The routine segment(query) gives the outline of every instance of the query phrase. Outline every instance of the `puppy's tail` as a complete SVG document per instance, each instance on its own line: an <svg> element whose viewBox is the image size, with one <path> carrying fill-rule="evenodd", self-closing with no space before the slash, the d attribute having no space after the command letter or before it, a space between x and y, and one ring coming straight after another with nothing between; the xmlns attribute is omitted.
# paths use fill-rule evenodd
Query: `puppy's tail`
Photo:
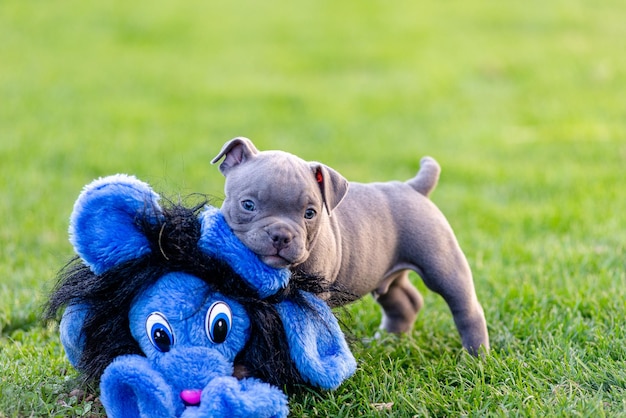
<svg viewBox="0 0 626 418"><path fill-rule="evenodd" d="M420 169L415 177L405 182L418 192L427 197L434 189L437 185L441 169L436 160L431 157L425 156L420 160Z"/></svg>

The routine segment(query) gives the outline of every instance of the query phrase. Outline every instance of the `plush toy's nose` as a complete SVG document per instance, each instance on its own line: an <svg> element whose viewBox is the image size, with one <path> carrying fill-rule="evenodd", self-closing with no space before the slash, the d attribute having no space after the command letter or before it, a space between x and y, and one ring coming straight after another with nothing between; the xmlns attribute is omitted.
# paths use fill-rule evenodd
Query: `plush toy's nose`
<svg viewBox="0 0 626 418"><path fill-rule="evenodd" d="M202 390L196 389L188 389L180 392L180 396L183 401L189 406L196 406L200 404L201 398Z"/></svg>

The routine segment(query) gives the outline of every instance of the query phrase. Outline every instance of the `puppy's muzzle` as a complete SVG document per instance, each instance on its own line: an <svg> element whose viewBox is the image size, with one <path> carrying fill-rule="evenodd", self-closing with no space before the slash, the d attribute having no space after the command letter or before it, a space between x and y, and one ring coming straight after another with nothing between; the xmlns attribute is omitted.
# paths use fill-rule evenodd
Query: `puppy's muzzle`
<svg viewBox="0 0 626 418"><path fill-rule="evenodd" d="M270 238L272 242L274 248L279 251L289 246L294 237L294 233L287 227L283 225L279 225L271 228L267 231Z"/></svg>

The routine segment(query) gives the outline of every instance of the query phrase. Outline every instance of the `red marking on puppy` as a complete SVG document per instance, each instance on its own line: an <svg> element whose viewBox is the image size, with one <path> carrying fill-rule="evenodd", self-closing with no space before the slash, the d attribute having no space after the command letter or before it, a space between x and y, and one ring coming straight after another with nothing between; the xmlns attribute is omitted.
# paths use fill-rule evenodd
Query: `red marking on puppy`
<svg viewBox="0 0 626 418"><path fill-rule="evenodd" d="M323 181L323 176L321 171L322 170L318 168L316 172L316 180L318 183L322 183Z"/></svg>

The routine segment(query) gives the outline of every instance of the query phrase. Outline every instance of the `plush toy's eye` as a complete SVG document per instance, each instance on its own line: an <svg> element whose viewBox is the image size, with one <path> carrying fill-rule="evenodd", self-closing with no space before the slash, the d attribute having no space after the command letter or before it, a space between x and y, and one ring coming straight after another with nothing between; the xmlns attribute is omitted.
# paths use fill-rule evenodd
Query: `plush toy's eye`
<svg viewBox="0 0 626 418"><path fill-rule="evenodd" d="M247 211L254 211L255 209L255 203L251 200L242 200L241 203L242 208Z"/></svg>
<svg viewBox="0 0 626 418"><path fill-rule="evenodd" d="M150 342L154 345L156 349L162 352L168 352L174 343L174 336L170 325L164 315L158 312L154 312L148 316L146 323L146 329Z"/></svg>
<svg viewBox="0 0 626 418"><path fill-rule="evenodd" d="M232 322L232 315L229 306L223 302L215 302L208 310L205 324L207 335L212 342L218 344L225 341L231 328Z"/></svg>
<svg viewBox="0 0 626 418"><path fill-rule="evenodd" d="M305 211L304 218L307 219L312 219L316 216L316 212L315 209L309 208Z"/></svg>

